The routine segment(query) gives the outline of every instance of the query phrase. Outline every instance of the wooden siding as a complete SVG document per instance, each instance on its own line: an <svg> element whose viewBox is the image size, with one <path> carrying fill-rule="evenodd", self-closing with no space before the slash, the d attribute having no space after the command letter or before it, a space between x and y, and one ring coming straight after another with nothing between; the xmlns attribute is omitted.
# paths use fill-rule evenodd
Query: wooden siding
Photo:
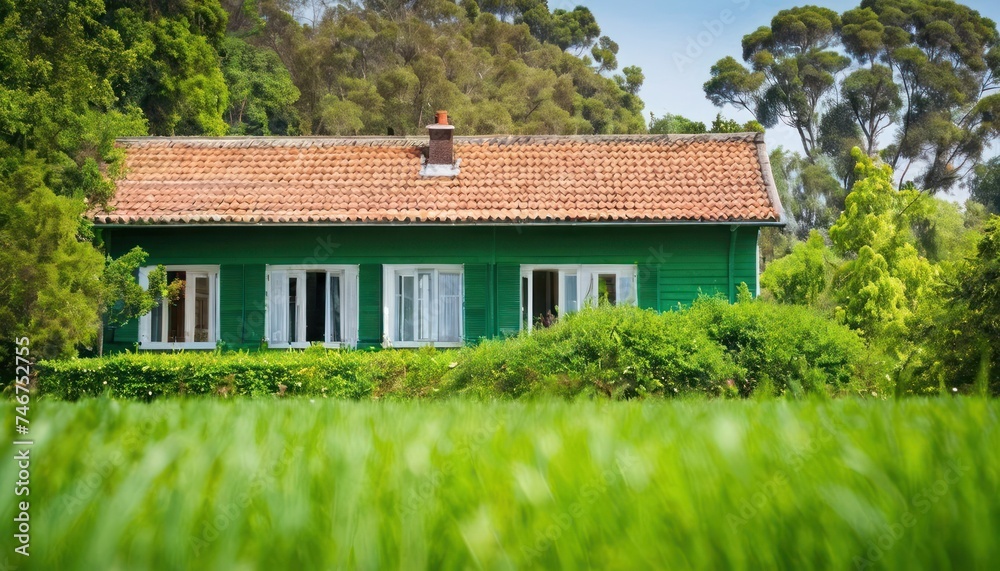
<svg viewBox="0 0 1000 571"><path fill-rule="evenodd" d="M265 264L359 264L359 346L380 347L383 335L382 264L463 264L465 268L465 335L467 342L516 333L520 327L520 264L633 264L639 267L638 296L639 306L667 311L692 302L700 293L729 295L731 228L721 225L657 226L653 225L579 226L469 227L262 227L240 228L212 227L106 228L103 233L113 235L111 255L118 256L137 244L149 252L149 264L214 264L220 266L220 337L229 347L258 348L264 336ZM732 272L735 284L746 282L753 292L756 282L757 227L739 227L736 236ZM138 337L138 326L133 322L117 329L107 344L109 350L133 347Z"/></svg>

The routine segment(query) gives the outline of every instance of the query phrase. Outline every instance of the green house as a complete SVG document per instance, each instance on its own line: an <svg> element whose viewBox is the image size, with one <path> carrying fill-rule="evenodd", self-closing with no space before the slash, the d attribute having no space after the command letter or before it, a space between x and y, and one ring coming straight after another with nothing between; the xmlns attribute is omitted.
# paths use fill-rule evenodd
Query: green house
<svg viewBox="0 0 1000 571"><path fill-rule="evenodd" d="M758 231L784 222L761 135L456 137L443 116L427 138L150 138L122 140L127 165L112 208L91 214L111 255L118 256L139 244L150 256L139 280L155 265L165 265L169 280L183 280L183 292L132 324L105 332L106 349L213 349L221 342L232 348L301 347L320 342L332 347L453 347L541 326L600 299L665 311L691 302L701 292L733 296L740 282L758 290Z"/></svg>

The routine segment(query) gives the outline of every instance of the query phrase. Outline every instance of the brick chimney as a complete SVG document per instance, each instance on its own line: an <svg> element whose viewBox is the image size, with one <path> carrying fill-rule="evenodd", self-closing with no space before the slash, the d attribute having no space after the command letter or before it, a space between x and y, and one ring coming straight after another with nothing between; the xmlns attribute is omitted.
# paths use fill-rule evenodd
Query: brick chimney
<svg viewBox="0 0 1000 571"><path fill-rule="evenodd" d="M421 170L421 176L430 177L453 177L458 175L460 160L456 161L454 154L454 126L449 124L447 111L438 111L436 115L436 123L427 127L429 132L429 144L427 156Z"/></svg>

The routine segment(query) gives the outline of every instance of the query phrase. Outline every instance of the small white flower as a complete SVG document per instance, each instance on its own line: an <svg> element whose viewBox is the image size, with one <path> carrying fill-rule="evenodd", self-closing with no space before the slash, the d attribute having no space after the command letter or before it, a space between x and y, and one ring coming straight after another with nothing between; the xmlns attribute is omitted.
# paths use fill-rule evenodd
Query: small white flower
<svg viewBox="0 0 1000 571"><path fill-rule="evenodd" d="M952 389L954 393L957 393L958 391L959 390L955 387L952 388L954 389Z"/></svg>
<svg viewBox="0 0 1000 571"><path fill-rule="evenodd" d="M149 396L152 396L153 392L152 394L152 391L150 391L148 392Z"/></svg>
<svg viewBox="0 0 1000 571"><path fill-rule="evenodd" d="M104 382L103 380L103 385L107 385L108 384L106 380Z"/></svg>

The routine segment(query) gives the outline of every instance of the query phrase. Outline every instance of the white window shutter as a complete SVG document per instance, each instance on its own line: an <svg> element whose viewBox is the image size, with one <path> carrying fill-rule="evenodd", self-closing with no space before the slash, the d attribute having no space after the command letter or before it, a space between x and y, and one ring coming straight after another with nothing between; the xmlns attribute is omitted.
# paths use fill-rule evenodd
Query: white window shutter
<svg viewBox="0 0 1000 571"><path fill-rule="evenodd" d="M288 324L288 277L287 272L279 271L271 271L269 279L268 319L269 323L268 339L269 345L282 345L288 342L287 328Z"/></svg>
<svg viewBox="0 0 1000 571"><path fill-rule="evenodd" d="M341 302L341 321L344 329L343 334L344 345L348 347L357 347L359 323L358 316L359 311L358 302L359 291L358 278L358 269L356 266L345 269L343 277L343 296Z"/></svg>

